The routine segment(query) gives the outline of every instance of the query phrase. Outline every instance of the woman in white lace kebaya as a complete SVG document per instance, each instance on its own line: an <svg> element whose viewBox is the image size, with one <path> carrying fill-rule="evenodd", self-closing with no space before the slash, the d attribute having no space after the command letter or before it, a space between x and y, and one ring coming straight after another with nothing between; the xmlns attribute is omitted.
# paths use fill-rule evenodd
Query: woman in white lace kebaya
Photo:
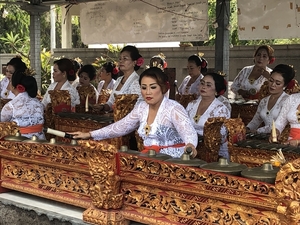
<svg viewBox="0 0 300 225"><path fill-rule="evenodd" d="M272 126L272 122L276 120L285 101L289 96L289 95L284 92L285 88L290 89L294 87L295 81L293 80L295 76L295 71L290 65L280 64L275 67L271 73L269 80L268 86L270 95L262 99L259 104L257 111L253 118L247 126L248 130L254 133L271 133ZM265 126L259 127L263 122Z"/></svg>
<svg viewBox="0 0 300 225"><path fill-rule="evenodd" d="M10 91L11 84L10 86L10 81L12 76L15 71L24 72L27 70L27 67L20 57L13 57L6 65L6 72L5 76L0 82L0 89L1 95L0 97L3 99L13 99L15 96L11 90Z"/></svg>
<svg viewBox="0 0 300 225"><path fill-rule="evenodd" d="M116 64L112 62L107 62L102 65L102 67L99 72L100 81L97 87L97 90L100 95L102 89L105 89L112 90L116 81L117 80L115 80L119 72L119 70Z"/></svg>
<svg viewBox="0 0 300 225"><path fill-rule="evenodd" d="M74 110L76 105L80 104L79 95L75 87L70 84L68 80L74 80L76 76L74 68L74 66L71 60L67 58L61 58L61 59L54 61L53 78L54 82L50 84L43 98L42 102L45 108L51 101L51 100L49 92L51 90L66 90L69 92L71 99L71 104L72 110Z"/></svg>
<svg viewBox="0 0 300 225"><path fill-rule="evenodd" d="M108 111L112 110L112 107L115 101L115 95L126 94L137 94L140 96L138 101L142 100L142 98L139 83L139 76L136 72L140 67L143 64L144 60L135 46L127 45L121 51L119 59L119 67L123 74L123 76L119 77L116 81L111 94L106 104L101 104L95 107L99 108L100 111Z"/></svg>
<svg viewBox="0 0 300 225"><path fill-rule="evenodd" d="M24 73L19 73L17 70L13 75L11 81L11 89L15 96L16 97L3 106L1 113L1 122L15 122L19 126L19 130L22 136L30 138L34 135L41 139L46 139L43 132L44 116L43 118L44 108L41 102L36 98L38 89L36 81L34 77L25 75Z"/></svg>
<svg viewBox="0 0 300 225"><path fill-rule="evenodd" d="M203 136L204 125L208 118L217 117L221 117L230 118L230 111L222 102L217 99L218 96L223 94L226 92L226 88L227 83L223 76L216 73L207 73L203 78L200 83L199 89L200 93L199 98L189 103L186 109L194 127L199 135ZM221 129L222 140L221 147L220 146L219 156L227 158L229 160L227 137L227 133L226 129L223 125Z"/></svg>
<svg viewBox="0 0 300 225"><path fill-rule="evenodd" d="M141 88L142 95L145 101L141 101L137 103L132 111L124 118L104 128L86 133L78 132L70 133L76 136L73 138L80 138L84 139L91 138L98 140L122 136L131 132L138 128L139 135L143 138L145 149L142 151L145 152L150 149L153 149L160 153L164 153L176 158L180 157L184 152L187 147L192 147L194 157L197 153L195 147L198 141L197 133L193 127L189 118L184 108L178 103L165 97L164 95L169 88L168 78L160 68L152 67L143 72L139 80Z"/></svg>
<svg viewBox="0 0 300 225"><path fill-rule="evenodd" d="M187 68L189 75L185 77L178 89L178 93L176 94L183 95L194 94L198 97L200 93L199 92L199 88L200 82L203 77L203 74L207 72L207 62L204 58L199 55L193 55L188 58L188 61Z"/></svg>
<svg viewBox="0 0 300 225"><path fill-rule="evenodd" d="M266 45L262 45L257 48L254 55L254 65L244 67L235 78L231 86L231 90L236 96L237 99L240 96L245 99L257 99L259 91L264 82L268 80L270 76L271 69L266 65L271 64L275 61L274 53L274 49L270 46Z"/></svg>

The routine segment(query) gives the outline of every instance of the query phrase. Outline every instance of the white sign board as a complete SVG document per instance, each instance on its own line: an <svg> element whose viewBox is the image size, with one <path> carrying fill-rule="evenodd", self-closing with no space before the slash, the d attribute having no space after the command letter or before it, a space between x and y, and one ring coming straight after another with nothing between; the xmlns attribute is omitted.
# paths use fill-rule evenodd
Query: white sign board
<svg viewBox="0 0 300 225"><path fill-rule="evenodd" d="M300 0L293 0L289 1L285 0L238 0L238 29L239 40L271 39L300 38Z"/></svg>
<svg viewBox="0 0 300 225"><path fill-rule="evenodd" d="M111 0L85 3L80 3L80 18L81 36L83 43L88 44L126 43L178 41L203 41L208 39L208 5L207 0L134 0Z"/></svg>

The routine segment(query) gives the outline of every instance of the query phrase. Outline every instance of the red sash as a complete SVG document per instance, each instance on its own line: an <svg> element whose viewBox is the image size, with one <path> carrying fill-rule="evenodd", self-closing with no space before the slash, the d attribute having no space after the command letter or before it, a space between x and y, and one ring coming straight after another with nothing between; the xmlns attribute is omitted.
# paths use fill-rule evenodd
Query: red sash
<svg viewBox="0 0 300 225"><path fill-rule="evenodd" d="M298 128L290 128L290 132L289 136L291 139L289 140L299 140L300 138L300 129Z"/></svg>
<svg viewBox="0 0 300 225"><path fill-rule="evenodd" d="M186 146L185 145L185 143L178 143L180 144L176 144L167 146L162 146L154 145L148 146L144 146L144 149L140 152L144 153L148 153L149 150L155 150L156 153L159 153L161 149L171 147L177 148Z"/></svg>
<svg viewBox="0 0 300 225"><path fill-rule="evenodd" d="M43 128L43 124L39 124L35 125L26 127L19 127L19 130L21 134L25 134L32 133L42 132Z"/></svg>

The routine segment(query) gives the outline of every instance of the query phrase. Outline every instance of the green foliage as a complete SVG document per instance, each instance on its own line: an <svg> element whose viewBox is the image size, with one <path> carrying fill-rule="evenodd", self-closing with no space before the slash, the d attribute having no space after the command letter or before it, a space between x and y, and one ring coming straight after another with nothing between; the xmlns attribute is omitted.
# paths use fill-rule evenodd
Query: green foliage
<svg viewBox="0 0 300 225"><path fill-rule="evenodd" d="M96 60L91 64L97 69L101 68L103 64L110 61L116 63L118 62L118 59L120 52L125 45L125 43L123 46L117 45L117 46L110 44L108 44L108 48L106 52L101 54L100 57L96 58Z"/></svg>

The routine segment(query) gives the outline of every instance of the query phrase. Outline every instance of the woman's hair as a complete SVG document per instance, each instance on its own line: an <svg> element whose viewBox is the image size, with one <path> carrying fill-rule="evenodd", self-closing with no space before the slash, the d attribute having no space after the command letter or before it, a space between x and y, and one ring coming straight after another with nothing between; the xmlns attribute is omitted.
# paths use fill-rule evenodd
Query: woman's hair
<svg viewBox="0 0 300 225"><path fill-rule="evenodd" d="M196 65L201 67L201 74L205 74L207 71L207 67L208 63L205 58L199 56L195 54L193 55L192 55L188 58L188 62L195 63Z"/></svg>
<svg viewBox="0 0 300 225"><path fill-rule="evenodd" d="M105 70L107 73L111 73L113 79L117 79L119 71L115 63L111 62L107 62L102 65L102 66Z"/></svg>
<svg viewBox="0 0 300 225"><path fill-rule="evenodd" d="M66 72L68 82L69 81L74 81L76 78L76 70L75 70L73 62L70 59L66 58L62 58L58 60L53 61L55 62L53 63L56 64L61 72Z"/></svg>
<svg viewBox="0 0 300 225"><path fill-rule="evenodd" d="M208 73L203 76L211 76L213 79L215 83L215 87L217 94L216 98L217 97L224 94L226 92L227 88L227 82L224 76L217 73L211 72L213 73Z"/></svg>
<svg viewBox="0 0 300 225"><path fill-rule="evenodd" d="M74 68L76 74L83 65L75 59L70 59L72 61Z"/></svg>
<svg viewBox="0 0 300 225"><path fill-rule="evenodd" d="M155 64L153 63L158 61L162 69L163 69L167 68L167 64L165 55L163 53L159 53L161 54L155 55L150 59L150 67L156 66L156 67L159 65L153 65Z"/></svg>
<svg viewBox="0 0 300 225"><path fill-rule="evenodd" d="M78 74L80 77L80 74L84 72L87 73L90 79L90 80L94 80L96 76L96 70L93 65L89 64L83 66L79 69Z"/></svg>
<svg viewBox="0 0 300 225"><path fill-rule="evenodd" d="M32 76L26 75L24 72L20 71L15 71L13 74L11 79L12 85L15 89L17 86L17 85L21 85L23 86L30 97L35 98L37 95L38 89L36 79Z"/></svg>
<svg viewBox="0 0 300 225"><path fill-rule="evenodd" d="M259 46L256 50L254 54L254 58L258 53L261 49L267 50L265 51L267 52L269 59L270 62L271 60L270 64L274 61L275 57L274 54L274 50L271 46L267 45L263 45Z"/></svg>
<svg viewBox="0 0 300 225"><path fill-rule="evenodd" d="M275 73L276 72L282 75L282 76L284 80L284 86L288 86L287 85L292 79L294 79L295 75L295 71L293 67L289 65L283 64L279 64L272 70L271 74Z"/></svg>
<svg viewBox="0 0 300 225"><path fill-rule="evenodd" d="M10 65L14 67L15 71L25 72L27 70L27 66L26 65L22 60L20 57L15 57L11 59L6 65L6 66Z"/></svg>
<svg viewBox="0 0 300 225"><path fill-rule="evenodd" d="M156 67L151 67L147 69L140 75L139 82L140 86L141 85L141 81L143 77L150 77L156 80L158 85L161 87L163 94L164 94L169 90L169 86L168 77L160 68Z"/></svg>
<svg viewBox="0 0 300 225"><path fill-rule="evenodd" d="M121 53L126 51L130 53L130 56L133 61L137 60L142 57L139 53L139 50L134 46L128 45L124 47L121 51ZM141 66L135 65L134 70L137 71L140 67Z"/></svg>

